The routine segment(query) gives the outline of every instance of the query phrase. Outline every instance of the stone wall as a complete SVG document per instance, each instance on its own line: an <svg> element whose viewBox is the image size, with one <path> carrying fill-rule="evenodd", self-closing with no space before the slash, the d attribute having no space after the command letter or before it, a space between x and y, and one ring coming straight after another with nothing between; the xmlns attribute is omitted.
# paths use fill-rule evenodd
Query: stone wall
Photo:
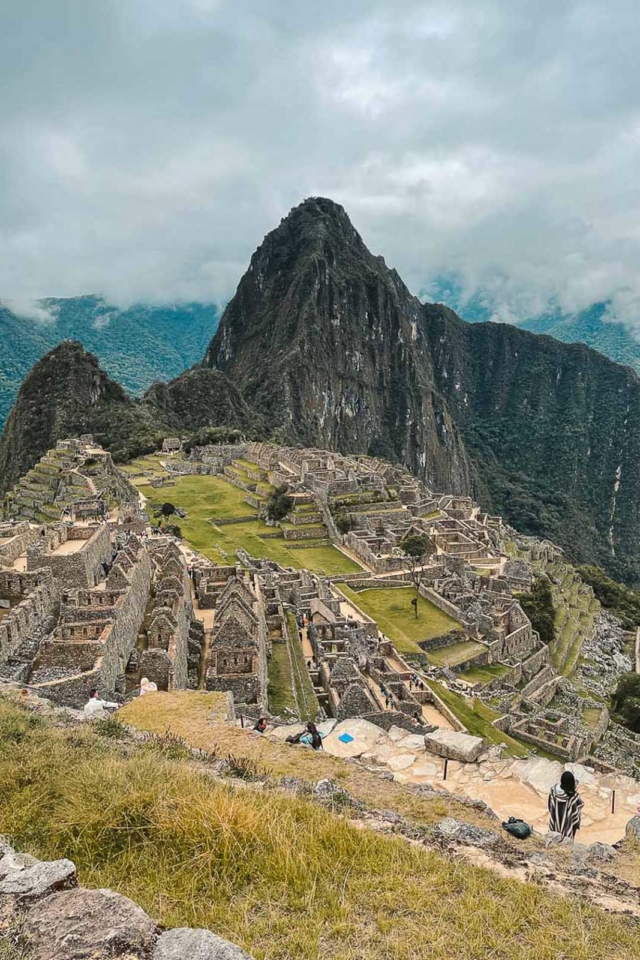
<svg viewBox="0 0 640 960"><path fill-rule="evenodd" d="M5 663L18 651L19 647L33 635L43 631L48 621L54 616L59 600L59 586L54 581L49 571L42 570L35 574L28 574L5 571L0 572L0 595L10 600L22 597L0 621L0 663Z"/></svg>
<svg viewBox="0 0 640 960"><path fill-rule="evenodd" d="M44 538L40 538L27 548L27 568L30 572L44 567L51 570L54 576L62 581L66 589L74 587L93 587L103 576L103 564L111 561L112 551L109 527L106 523L96 527L78 527L61 524L57 527L49 530ZM85 544L74 553L56 555L50 551L69 540L86 540Z"/></svg>
<svg viewBox="0 0 640 960"><path fill-rule="evenodd" d="M34 527L30 527L26 521L18 524L4 524L0 525L0 537L5 538L9 538L6 543L0 546L0 565L11 566L16 559L27 551L27 547L38 537L38 530Z"/></svg>

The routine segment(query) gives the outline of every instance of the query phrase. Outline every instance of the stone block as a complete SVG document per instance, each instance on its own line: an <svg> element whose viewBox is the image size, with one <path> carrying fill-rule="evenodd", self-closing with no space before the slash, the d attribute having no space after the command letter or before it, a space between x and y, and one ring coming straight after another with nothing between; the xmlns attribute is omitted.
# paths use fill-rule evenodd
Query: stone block
<svg viewBox="0 0 640 960"><path fill-rule="evenodd" d="M153 960L254 960L251 956L237 946L207 930L179 928L165 932L159 939L153 954Z"/></svg>
<svg viewBox="0 0 640 960"><path fill-rule="evenodd" d="M434 832L436 836L444 840L453 841L460 844L482 848L490 848L502 845L503 841L499 836L490 831L447 816L436 825Z"/></svg>
<svg viewBox="0 0 640 960"><path fill-rule="evenodd" d="M484 748L484 742L482 738L459 732L442 728L438 728L424 736L425 747L428 751L444 758L456 760L463 762L475 762Z"/></svg>

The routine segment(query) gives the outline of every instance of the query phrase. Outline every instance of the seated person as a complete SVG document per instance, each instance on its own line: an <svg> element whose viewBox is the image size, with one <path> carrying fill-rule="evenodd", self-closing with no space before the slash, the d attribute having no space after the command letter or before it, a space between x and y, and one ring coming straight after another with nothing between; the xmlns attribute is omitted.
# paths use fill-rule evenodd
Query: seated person
<svg viewBox="0 0 640 960"><path fill-rule="evenodd" d="M314 723L310 721L307 724L306 732L301 736L299 742L305 745L309 745L316 751L323 749L322 744L323 734L318 731Z"/></svg>
<svg viewBox="0 0 640 960"><path fill-rule="evenodd" d="M267 723L265 717L260 717L254 725L253 730L261 734L265 732L267 727Z"/></svg>
<svg viewBox="0 0 640 960"><path fill-rule="evenodd" d="M116 710L121 704L100 699L96 688L92 688L89 695L89 699L84 708L84 713L89 716L98 716L105 715L111 710Z"/></svg>
<svg viewBox="0 0 640 960"><path fill-rule="evenodd" d="M149 680L147 677L142 677L140 684L140 696L153 692L157 692L158 688L155 682Z"/></svg>

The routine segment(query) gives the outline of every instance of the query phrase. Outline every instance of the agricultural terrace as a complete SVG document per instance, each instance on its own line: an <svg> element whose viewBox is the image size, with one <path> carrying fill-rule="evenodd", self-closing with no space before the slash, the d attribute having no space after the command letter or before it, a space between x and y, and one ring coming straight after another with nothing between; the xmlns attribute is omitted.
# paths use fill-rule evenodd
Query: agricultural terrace
<svg viewBox="0 0 640 960"><path fill-rule="evenodd" d="M392 640L401 653L423 653L417 642L443 635L460 625L457 622L434 606L430 601L420 597L418 603L418 617L416 618L411 602L415 595L415 590L411 587L353 590L345 584L340 584L340 588L349 599L366 614L377 622L381 631Z"/></svg>
<svg viewBox="0 0 640 960"><path fill-rule="evenodd" d="M311 540L298 547L286 543L282 529L271 527L259 519L219 526L211 522L212 518L235 519L255 515L256 509L245 502L246 493L221 476L183 476L166 486L156 489L149 484L150 477L140 475L140 471L153 471L155 477L163 475L158 456L141 458L127 466L133 482L148 501L147 507L151 515L167 500L187 513L186 518L174 518L184 538L194 547L214 562L220 563L234 557L237 550L242 548L253 557L271 559L283 565L329 575L361 571L360 565L329 543ZM318 527L321 536L324 531Z"/></svg>

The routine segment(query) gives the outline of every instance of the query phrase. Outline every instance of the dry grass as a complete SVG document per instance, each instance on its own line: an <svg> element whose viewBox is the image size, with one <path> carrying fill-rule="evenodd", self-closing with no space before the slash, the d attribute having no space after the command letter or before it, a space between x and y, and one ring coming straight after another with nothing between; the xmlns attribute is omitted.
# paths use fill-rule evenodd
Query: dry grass
<svg viewBox="0 0 640 960"><path fill-rule="evenodd" d="M135 699L119 711L121 721L144 731L161 734L169 730L193 746L221 757L243 758L270 777L296 777L312 784L325 777L336 780L356 798L375 808L391 809L421 824L433 824L447 814L490 827L496 824L480 812L460 804L445 794L440 798L425 798L393 782L384 780L362 766L321 753L317 753L292 745L276 743L220 721L212 713L215 694L185 691L173 693L159 693Z"/></svg>
<svg viewBox="0 0 640 960"><path fill-rule="evenodd" d="M171 760L152 746L142 747L101 738L92 729L57 729L35 720L14 706L0 703L0 828L21 847L43 857L69 856L78 866L81 882L89 886L108 886L133 898L164 924L210 927L249 950L259 960L534 960L639 960L638 928L626 919L611 917L530 885L510 882L489 871L451 862L421 847L355 827L346 820L310 802L253 790L234 790L195 770L190 762Z"/></svg>

